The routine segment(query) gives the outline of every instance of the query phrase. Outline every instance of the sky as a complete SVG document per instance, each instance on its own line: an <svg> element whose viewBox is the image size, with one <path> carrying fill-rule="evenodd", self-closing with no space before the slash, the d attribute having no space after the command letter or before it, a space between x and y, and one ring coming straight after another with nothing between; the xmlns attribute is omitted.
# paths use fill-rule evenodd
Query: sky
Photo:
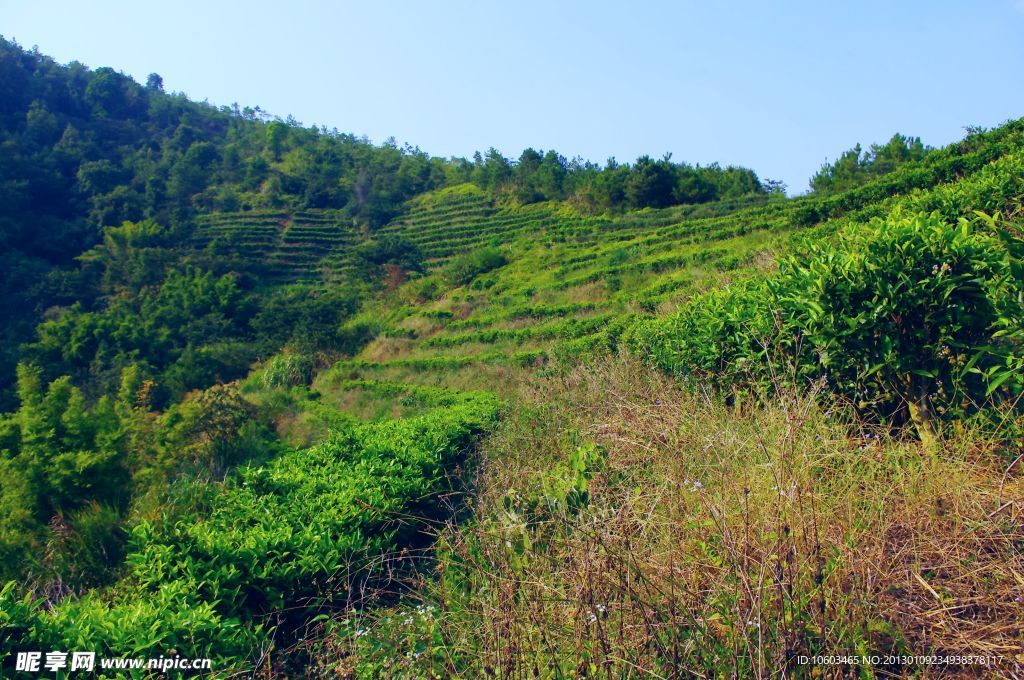
<svg viewBox="0 0 1024 680"><path fill-rule="evenodd" d="M674 161L750 166L762 177L786 181L791 194L805 192L810 175L856 143L884 142L896 132L921 137L926 144L940 146L962 138L967 125L990 127L1024 115L1024 0L749 1L512 1L356 2L179 0L175 3L94 1L0 0L0 34L66 63L75 59L91 67L110 66L143 82L151 71L162 75L166 89L219 105L259 106L273 114L368 137L378 143L392 136L437 156L468 156L493 146L513 159L527 146L601 162L613 156L622 161L671 153Z"/></svg>

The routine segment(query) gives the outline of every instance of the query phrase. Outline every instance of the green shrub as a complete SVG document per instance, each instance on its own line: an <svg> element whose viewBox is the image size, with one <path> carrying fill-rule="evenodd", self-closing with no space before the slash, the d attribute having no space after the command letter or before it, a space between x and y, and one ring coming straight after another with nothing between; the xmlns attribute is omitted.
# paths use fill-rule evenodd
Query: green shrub
<svg viewBox="0 0 1024 680"><path fill-rule="evenodd" d="M374 268L389 264L396 265L406 271L423 272L423 254L415 244L399 236L386 235L361 244L355 251L355 256L365 263L363 271L371 272Z"/></svg>
<svg viewBox="0 0 1024 680"><path fill-rule="evenodd" d="M362 348L384 331L379 321L365 318L362 315L343 324L337 333L338 341L337 347L342 354L349 355L357 354Z"/></svg>
<svg viewBox="0 0 1024 680"><path fill-rule="evenodd" d="M440 295L442 291L442 283L436 276L428 276L421 278L412 280L403 285L399 291L399 297L405 302L409 304L422 304L437 299Z"/></svg>
<svg viewBox="0 0 1024 680"><path fill-rule="evenodd" d="M1008 399L1024 390L1024 353L1021 328L1024 321L1024 271L1021 242L988 216L949 225L932 214L875 221L867 228L842 235L835 244L814 245L782 262L779 273L767 282L747 284L701 296L676 316L639 325L629 333L629 347L656 365L685 378L728 385L751 384L770 389L790 384L823 381L833 394L850 400L860 414L884 422L914 421L923 437L930 438L935 417L958 417L994 399Z"/></svg>
<svg viewBox="0 0 1024 680"><path fill-rule="evenodd" d="M422 539L423 526L447 512L438 500L453 487L448 472L497 417L500 401L485 393L454 394L427 388L407 388L444 406L414 419L341 424L328 440L309 449L289 452L259 467L242 468L222 485L213 486L201 504L184 514L174 513L158 521L140 521L131 529L126 560L129 576L109 593L97 591L51 609L42 601L17 596L13 585L0 590L0 656L23 649L92 649L115 656L151 656L172 649L187 656L219 659L218 669L252 667L261 646L268 645L268 616L307 615L310 609L327 604L331 592L348 599L348 579L363 585L375 578L379 555L393 553ZM402 388L390 383L376 386L388 394Z"/></svg>
<svg viewBox="0 0 1024 680"><path fill-rule="evenodd" d="M590 442L574 447L566 461L561 461L546 471L540 480L525 480L524 488L512 488L502 496L502 506L511 519L523 522L526 527L535 527L551 517L576 515L588 505L591 499L590 482L594 475L605 468L607 460L607 450L596 444Z"/></svg>
<svg viewBox="0 0 1024 680"><path fill-rule="evenodd" d="M349 339L340 332L340 327L349 321L359 304L358 298L351 291L335 288L294 285L276 290L264 301L260 310L252 320L251 325L264 347L268 348L268 354L285 344L300 353L313 353L319 351L345 351Z"/></svg>
<svg viewBox="0 0 1024 680"><path fill-rule="evenodd" d="M21 578L38 566L40 544L48 534L47 524L53 517L72 512L92 502L124 507L129 484L122 429L111 399L103 399L89 409L81 392L64 376L44 386L39 369L21 364L18 368L18 394L20 406L17 412L0 418L0 555L0 578Z"/></svg>
<svg viewBox="0 0 1024 680"><path fill-rule="evenodd" d="M269 389L302 385L308 385L312 377L313 369L313 362L309 357L286 352L282 352L271 358L264 367L261 376L261 383L264 388Z"/></svg>
<svg viewBox="0 0 1024 680"><path fill-rule="evenodd" d="M93 502L85 507L71 512L65 517L58 515L50 523L50 530L45 549L47 571L60 578L63 585L75 591L104 585L113 577L113 567L120 564L123 554L124 537L121 525L122 517L115 508Z"/></svg>
<svg viewBox="0 0 1024 680"><path fill-rule="evenodd" d="M856 401L858 409L882 414L906 406L917 426L927 429L934 411L959 413L971 407L978 408L1002 386L1016 394L1022 386L1020 368L1024 281L1020 257L1011 253L1013 242L999 238L992 218L950 225L933 216L920 215L906 220L876 222L869 231L842 239L836 246L814 246L805 256L787 258L771 288L804 347L814 352L819 372L833 390Z"/></svg>
<svg viewBox="0 0 1024 680"><path fill-rule="evenodd" d="M507 264L508 260L501 252L493 248L485 248L475 252L452 259L445 270L445 274L451 284L456 286L469 284L478 276Z"/></svg>

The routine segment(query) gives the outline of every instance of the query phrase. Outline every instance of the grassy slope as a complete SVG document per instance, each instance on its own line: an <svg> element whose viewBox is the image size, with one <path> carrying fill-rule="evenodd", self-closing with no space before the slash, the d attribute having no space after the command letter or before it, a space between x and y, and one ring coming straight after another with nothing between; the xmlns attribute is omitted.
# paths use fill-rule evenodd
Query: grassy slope
<svg viewBox="0 0 1024 680"><path fill-rule="evenodd" d="M1018 125L966 142L903 172L830 199L761 199L594 217L563 204L499 205L469 184L419 197L383 232L416 242L440 293L417 300L418 279L380 297L358 318L379 331L360 355L316 375L311 390L264 390L256 373L247 386L251 398L276 408L280 432L297 445L311 445L348 419L407 418L420 410L413 384L494 391L510 401L503 424L482 450L474 517L444 533L435 578L427 579L405 603L328 623L317 635L323 672L430 677L593 672L670 674L679 664L746 676L781 669L796 652L1022 653L1022 610L1012 605L1022 586L1020 474L982 439L964 432L939 460L906 443L858 435L800 394L775 407L740 414L687 392L634 360L613 357L619 334L638 317L667 314L701 291L769 271L796 238L818 238L892 212L937 209L949 220L975 209L1013 211L1024 194L1024 142ZM366 239L326 213L217 215L206 218L195 243L231 252L281 263L275 281L323 279L338 285L366 285L355 276L350 247ZM443 272L453 258L484 247L499 248L509 262L461 287L448 284Z"/></svg>
<svg viewBox="0 0 1024 680"><path fill-rule="evenodd" d="M1006 451L972 432L960 432L938 458L909 443L853 427L817 409L810 395L794 394L789 402L741 413L689 392L630 358L606 356L619 328L638 316L667 313L700 291L768 271L796 238L820 238L886 214L935 209L951 221L974 210L1018 212L1024 191L1024 140L1016 128L991 141L964 145L946 156L948 175L936 171L907 191L891 191L891 177L821 205L810 199L652 211L605 218L584 218L560 204L498 209L467 189L421 199L391 230L420 242L439 270L451 255L486 245L502 247L510 263L430 302L407 305L394 295L369 312L386 329L361 355L322 374L314 385L328 395L346 378L373 378L494 390L514 404L484 449L474 519L445 533L436 574L402 605L351 617L329 627L320 657L325 670L418 677L534 674L547 677L586 673L671 675L680 666L742 676L780 673L797 653L988 654L1002 657L1001 673L1020 671L1024 656L1024 560L1024 486ZM607 453L599 463L580 461L580 448L594 441ZM813 210L833 217L803 225ZM958 666L952 671L983 675L990 670ZM882 672L905 672L913 667L897 664ZM586 505L571 493L585 487Z"/></svg>
<svg viewBox="0 0 1024 680"><path fill-rule="evenodd" d="M468 524L447 530L437 574L402 605L339 624L322 656L328 664L399 677L479 677L483 675L559 677L580 674L673 677L679 667L728 678L781 674L795 654L990 654L1003 657L1002 672L1019 667L1024 624L1020 608L1022 479L1006 473L1007 460L970 432L949 443L941 458L928 455L918 446L864 432L851 438L847 425L818 410L807 394L776 406L739 413L681 389L674 382L629 361L612 359L534 382L486 448L475 516ZM593 442L608 452L604 458L575 467L581 442ZM587 504L575 501L570 491L586 478Z"/></svg>

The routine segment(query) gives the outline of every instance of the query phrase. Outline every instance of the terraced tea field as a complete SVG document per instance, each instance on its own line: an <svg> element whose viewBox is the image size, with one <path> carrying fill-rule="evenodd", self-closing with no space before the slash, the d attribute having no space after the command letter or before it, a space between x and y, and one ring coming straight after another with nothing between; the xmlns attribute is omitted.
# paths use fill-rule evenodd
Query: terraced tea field
<svg viewBox="0 0 1024 680"><path fill-rule="evenodd" d="M361 319L379 322L380 334L358 355L319 374L312 386L327 402L361 417L386 418L414 403L415 385L484 390L507 397L502 428L488 441L474 519L442 536L445 553L425 584L400 603L345 620L333 642L362 667L415 677L433 652L435 669L474 668L483 676L495 668L547 677L571 676L584 652L603 658L610 669L629 658L627 673L672 677L679 659L666 651L664 666L650 661L655 645L643 636L660 605L660 620L689 632L695 620L737 620L738 626L707 629L688 639L693 666L742 667L741 647L716 641L766 631L839 630L825 604L801 614L828 624L791 626L795 614L736 603L739 583L759 593L756 579L801 550L779 540L802 514L796 504L815 504L803 536L823 526L846 533L830 544L841 561L878 571L877 552L860 551L859 532L873 521L872 538L898 530L923 545L934 539L934 523L914 535L901 514L908 506L943 508L958 463L952 450L922 458L936 464L936 473L920 467L921 485L891 489L876 479L912 474L901 456L923 452L899 438L879 443L876 435L817 429L826 418L803 404L794 413L782 408L776 426L755 406L756 416L684 389L671 376L687 376L686 326L672 326L675 309L694 310L693 296L749 279L780 276L778 261L806 251L806 242L841 243L910 217L968 237L977 212L1015 216L1024 214L1024 135L1016 132L975 151L969 145L841 195L787 199L763 197L724 204L589 218L562 204L499 208L452 192L419 200L387 231L409 239L446 234L444 224L456 225L443 249L432 252L428 273L366 308ZM900 552L897 567L887 573L902 593L883 615L897 623L909 649L976 649L985 643L1019 650L1020 617L1006 616L1005 630L987 624L970 644L948 634L960 621L926 584L927 617L946 617L942 626L920 629L922 608L901 595L926 582L916 574L911 582ZM851 578L823 574L817 539L807 542L806 602L831 587L830 602L847 601ZM1007 541L987 548L1001 557L977 569L999 587L977 585L949 601L967 602L982 590L995 601L1017 574L999 574L1003 560L1019 564L1019 551ZM709 533L720 546L741 535L769 557L752 576L710 548ZM501 251L505 262L458 285L446 274L462 255L487 247ZM725 345L746 326L726 308L708 306L706 346ZM663 582L651 600L637 601L636 575L665 553L675 561L650 567L641 578ZM650 605L665 594L693 587L693 599L680 620L673 604ZM617 347L661 370L648 374L629 361L588 361ZM733 574L720 585L721 608L708 607L708 574ZM760 525L747 513L758 503L780 514ZM663 536L664 543L637 561L634 545ZM392 385L391 402L373 397L371 385ZM678 579L679 565L698 564L705 554L710 562ZM919 489L934 481L940 500L925 500ZM561 410L550 405L565 391L572 394ZM998 462L992 480L1005 478L1005 461ZM904 238L881 250L899 254ZM755 675L749 667L730 674L738 678ZM473 649L466 660L451 661L464 649ZM753 452L749 461L736 455L747 446ZM971 458L970 485L980 474Z"/></svg>
<svg viewBox="0 0 1024 680"><path fill-rule="evenodd" d="M410 201L402 215L373 234L371 238L396 237L419 247L427 268L397 291L369 302L355 322L371 322L377 329L376 338L356 356L336 365L347 377L397 380L501 390L514 384L523 367L540 366L553 357L578 357L614 347L621 332L639 317L668 314L696 293L737 281L775 267L776 257L789 251L792 239L825 234L897 209L940 210L954 220L965 199L998 210L1007 189L1000 184L1019 154L1021 136L1007 132L1005 139L977 148L953 147L928 162L839 195L791 199L763 195L716 203L607 215L587 215L567 203L502 204L474 185L462 185L427 194ZM273 281L325 281L332 285L366 286L357 273L354 248L370 239L328 212L306 211L290 214L279 212L218 214L204 218L194 240L197 247L215 248L268 262ZM467 283L454 283L446 273L455 260L487 249L500 252L506 264L475 276Z"/></svg>
<svg viewBox="0 0 1024 680"><path fill-rule="evenodd" d="M267 212L219 213L202 216L193 238L193 246L218 254L227 254L263 264L271 281L281 283L327 279L331 281L342 280L352 272L351 246L359 241L362 237L333 211Z"/></svg>

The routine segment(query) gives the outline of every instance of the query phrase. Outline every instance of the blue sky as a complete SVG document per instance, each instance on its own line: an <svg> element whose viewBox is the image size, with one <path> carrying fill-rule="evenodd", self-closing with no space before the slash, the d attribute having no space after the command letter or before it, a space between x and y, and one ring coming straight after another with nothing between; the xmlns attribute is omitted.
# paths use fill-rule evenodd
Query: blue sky
<svg viewBox="0 0 1024 680"><path fill-rule="evenodd" d="M990 126L1024 115L1024 0L805 2L600 2L486 2L219 2L1 1L0 34L66 62L75 59L92 67L111 66L143 81L149 72L162 74L166 88L219 104L258 105L272 113L368 136L377 143L391 136L437 155L468 155L492 146L515 158L527 145L602 162L611 155L628 162L645 153L698 163L741 164L788 183L791 193L802 192L821 163L855 144L887 140L896 130L937 146L962 138L964 125Z"/></svg>

